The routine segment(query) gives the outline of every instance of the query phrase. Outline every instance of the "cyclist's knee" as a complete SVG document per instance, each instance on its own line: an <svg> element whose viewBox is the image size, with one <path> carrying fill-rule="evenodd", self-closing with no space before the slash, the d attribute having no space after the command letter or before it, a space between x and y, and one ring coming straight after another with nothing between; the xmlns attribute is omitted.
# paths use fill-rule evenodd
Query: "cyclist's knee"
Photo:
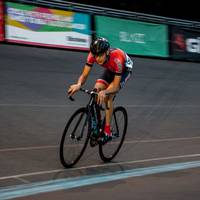
<svg viewBox="0 0 200 200"><path fill-rule="evenodd" d="M102 90L106 89L105 85L101 83L97 83L94 85L94 89L98 92L100 92Z"/></svg>

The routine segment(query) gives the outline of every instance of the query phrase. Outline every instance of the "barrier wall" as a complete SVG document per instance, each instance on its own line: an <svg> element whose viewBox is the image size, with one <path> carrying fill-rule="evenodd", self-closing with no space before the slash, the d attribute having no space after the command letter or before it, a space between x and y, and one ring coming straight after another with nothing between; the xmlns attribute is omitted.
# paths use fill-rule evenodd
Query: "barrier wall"
<svg viewBox="0 0 200 200"><path fill-rule="evenodd" d="M200 61L200 32L182 29L174 27L171 27L170 35L171 39L171 46L170 44L171 52L171 56L173 59L190 60L196 61Z"/></svg>
<svg viewBox="0 0 200 200"><path fill-rule="evenodd" d="M8 2L6 3L5 26L6 33L5 37L7 41L12 42L30 44L57 47L77 49L87 50L91 41L90 16L87 14L78 13L69 11L65 11L40 7L21 4Z"/></svg>
<svg viewBox="0 0 200 200"><path fill-rule="evenodd" d="M114 17L103 16L97 15L94 13L87 14L89 10L85 13L70 11L47 8L40 6L36 6L19 3L7 2L3 5L3 1L0 0L0 41L4 40L10 42L63 48L83 50L89 50L90 43L94 35L105 37L110 41L112 47L120 48L124 50L129 54L135 55L168 58L184 60L200 61L200 31L194 28L191 30L187 30L180 26L174 26L148 22L139 21Z"/></svg>
<svg viewBox="0 0 200 200"><path fill-rule="evenodd" d="M3 41L4 39L4 15L3 11L4 11L3 5L3 1L0 1L0 41Z"/></svg>
<svg viewBox="0 0 200 200"><path fill-rule="evenodd" d="M167 57L169 56L168 49L168 28L166 25L162 25L153 23L149 23L137 21L121 19L117 18L100 16L95 16L96 32L98 36L102 36L106 38L110 41L112 46L118 47L124 49L127 53L146 56L152 56Z"/></svg>

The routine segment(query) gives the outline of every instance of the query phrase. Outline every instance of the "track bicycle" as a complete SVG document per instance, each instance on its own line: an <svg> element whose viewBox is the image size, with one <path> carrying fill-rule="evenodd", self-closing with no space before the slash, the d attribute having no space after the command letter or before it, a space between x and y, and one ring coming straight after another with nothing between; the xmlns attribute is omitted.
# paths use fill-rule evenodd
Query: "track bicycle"
<svg viewBox="0 0 200 200"><path fill-rule="evenodd" d="M80 91L90 95L89 101L86 107L82 107L75 111L70 118L67 123L63 132L60 144L60 160L63 166L67 168L74 166L78 162L82 156L89 142L91 147L99 146L99 153L100 157L104 162L108 162L112 160L118 153L124 141L127 129L128 119L127 112L125 108L121 106L118 106L113 109L113 114L111 122L112 132L112 140L103 145L98 138L101 138L103 133L103 128L105 124L105 117L102 117L102 110L106 109L96 103L96 98L98 94L93 90L89 90L81 88ZM70 96L70 100L74 101L74 99Z"/></svg>

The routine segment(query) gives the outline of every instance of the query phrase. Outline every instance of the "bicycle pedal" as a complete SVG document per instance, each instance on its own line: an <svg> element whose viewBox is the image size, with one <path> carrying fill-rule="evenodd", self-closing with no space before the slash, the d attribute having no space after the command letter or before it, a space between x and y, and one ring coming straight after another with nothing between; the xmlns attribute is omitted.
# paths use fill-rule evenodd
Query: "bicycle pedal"
<svg viewBox="0 0 200 200"><path fill-rule="evenodd" d="M113 136L105 136L107 137L103 136L102 138L99 138L98 143L102 145L104 145L111 141L113 138Z"/></svg>

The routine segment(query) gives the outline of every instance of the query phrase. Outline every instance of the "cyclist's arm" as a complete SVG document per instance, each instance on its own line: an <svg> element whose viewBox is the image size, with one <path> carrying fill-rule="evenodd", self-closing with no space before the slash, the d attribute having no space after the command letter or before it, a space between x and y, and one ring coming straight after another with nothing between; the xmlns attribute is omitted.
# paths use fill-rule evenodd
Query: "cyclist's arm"
<svg viewBox="0 0 200 200"><path fill-rule="evenodd" d="M81 87L85 82L88 76L91 69L91 66L89 66L86 64L83 69L82 73L79 78L76 84L71 85L68 90L68 95L71 96L76 92L79 90L80 90Z"/></svg>
<svg viewBox="0 0 200 200"><path fill-rule="evenodd" d="M80 85L80 87L85 83L89 74L91 70L91 66L88 66L87 63L84 67L84 68L81 75L80 76L77 82L78 85Z"/></svg>
<svg viewBox="0 0 200 200"><path fill-rule="evenodd" d="M112 94L118 92L118 91L120 88L121 75L116 75L115 74L114 79L110 84L106 90L105 89L106 94Z"/></svg>

